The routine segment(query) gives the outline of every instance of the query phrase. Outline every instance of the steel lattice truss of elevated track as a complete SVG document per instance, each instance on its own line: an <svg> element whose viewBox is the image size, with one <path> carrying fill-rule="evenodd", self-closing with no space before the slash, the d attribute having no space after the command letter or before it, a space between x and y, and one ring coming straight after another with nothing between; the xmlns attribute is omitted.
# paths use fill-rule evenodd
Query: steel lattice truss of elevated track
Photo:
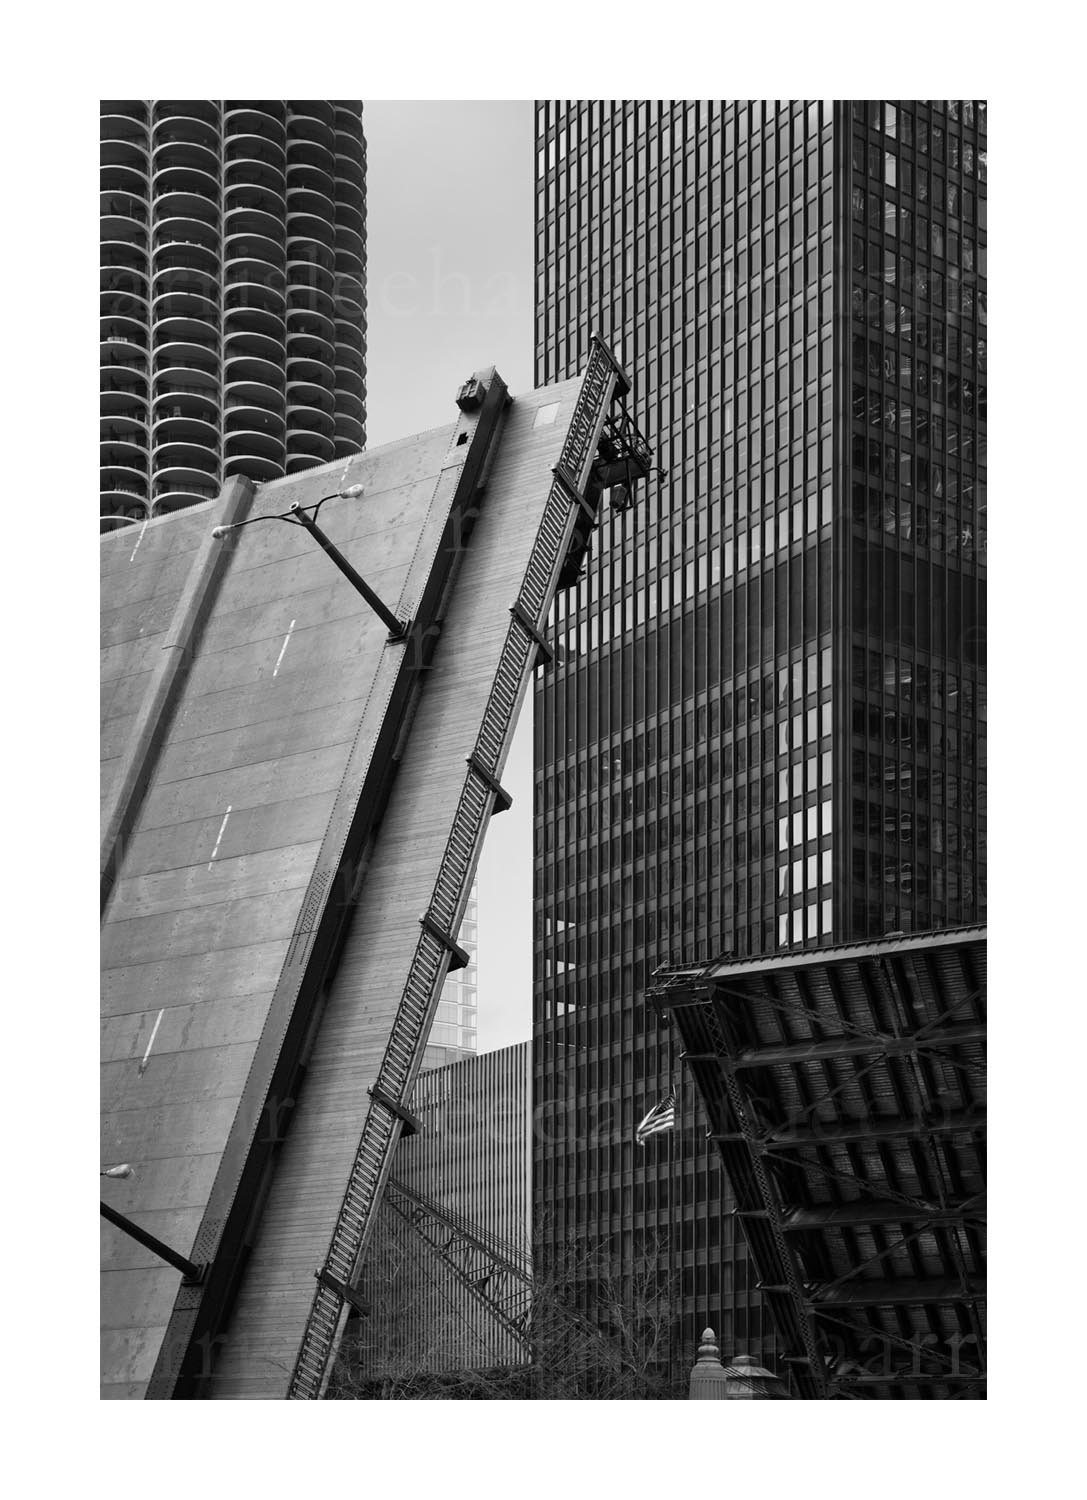
<svg viewBox="0 0 1087 1500"><path fill-rule="evenodd" d="M794 1369L796 1390L806 1399L985 1399L985 929L961 929L768 958L659 971L653 1001L675 1026L731 1182L762 1292Z"/></svg>
<svg viewBox="0 0 1087 1500"><path fill-rule="evenodd" d="M321 1396L358 1276L446 975L466 957L456 941L489 818L510 804L500 778L532 670L551 659L543 634L557 589L574 580L605 498L600 455L614 463L628 424L604 425L629 388L609 350L595 338L582 377L512 400L495 370L479 371L459 390L452 424L261 486L230 478L218 500L103 538L102 1129L103 1195L102 1394L112 1399L313 1399ZM645 477L646 453L633 446L622 472Z"/></svg>

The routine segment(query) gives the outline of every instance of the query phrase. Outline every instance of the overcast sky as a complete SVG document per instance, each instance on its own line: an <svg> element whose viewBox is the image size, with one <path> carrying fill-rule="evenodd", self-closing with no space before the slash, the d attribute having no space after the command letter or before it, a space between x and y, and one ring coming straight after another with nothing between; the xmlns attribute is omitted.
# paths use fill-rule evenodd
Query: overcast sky
<svg viewBox="0 0 1087 1500"><path fill-rule="evenodd" d="M514 394L533 388L533 127L532 101L366 101L363 111L367 150L367 448L455 420L456 387L474 370L494 364ZM488 1051L531 1036L532 757L531 698L527 699L503 779L515 802L510 811L491 821L479 873L479 1051Z"/></svg>

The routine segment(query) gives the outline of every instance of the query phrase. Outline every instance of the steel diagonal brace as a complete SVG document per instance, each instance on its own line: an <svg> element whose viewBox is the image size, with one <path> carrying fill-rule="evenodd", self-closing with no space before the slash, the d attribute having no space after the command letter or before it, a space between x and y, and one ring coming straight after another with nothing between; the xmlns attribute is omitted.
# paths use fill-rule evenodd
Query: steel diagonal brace
<svg viewBox="0 0 1087 1500"><path fill-rule="evenodd" d="M723 1028L714 1009L709 1007L705 1016L706 1025L722 1063L726 1089L734 1113L746 1138L749 1163L759 1188L761 1198L768 1211L770 1229L775 1243L779 1263L785 1272L795 1316L813 1380L821 1396L825 1397L825 1375L795 1259L784 1232L781 1211L776 1194L764 1168L761 1151L757 1150L742 1090L731 1063L731 1056Z"/></svg>
<svg viewBox="0 0 1087 1500"><path fill-rule="evenodd" d="M510 1315L498 1299L490 1295L486 1289L489 1282L496 1275L518 1275L516 1269L496 1264L490 1253L473 1244L462 1231L455 1230L449 1242L443 1247L437 1237L426 1233L424 1227L406 1211L403 1193L394 1188L386 1193L386 1200L392 1209L405 1220L451 1270L460 1284L522 1347L530 1348L519 1320ZM453 1245L459 1242L460 1246L480 1256L484 1265L466 1265L455 1259L450 1252ZM440 1216L435 1210L432 1215L436 1223L441 1223Z"/></svg>
<svg viewBox="0 0 1087 1500"><path fill-rule="evenodd" d="M861 1190L867 1197L878 1196L889 1201L899 1202L913 1210L932 1214L932 1204L926 1200L902 1193L885 1184L874 1186L852 1172L846 1172L827 1166L817 1161L806 1161L788 1154L790 1148L771 1145L761 1147L764 1155L805 1172L818 1172L823 1176ZM816 1143L809 1149L820 1149Z"/></svg>

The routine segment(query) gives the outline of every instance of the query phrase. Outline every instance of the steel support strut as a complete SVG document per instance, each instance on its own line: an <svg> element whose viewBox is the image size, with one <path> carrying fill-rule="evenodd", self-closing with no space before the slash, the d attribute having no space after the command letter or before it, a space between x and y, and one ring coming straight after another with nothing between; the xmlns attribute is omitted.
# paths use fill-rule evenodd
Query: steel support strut
<svg viewBox="0 0 1087 1500"><path fill-rule="evenodd" d="M100 1200L101 1216L160 1258L181 1272L187 1282L198 1283L202 1280L204 1268L189 1260L125 1216Z"/></svg>
<svg viewBox="0 0 1087 1500"><path fill-rule="evenodd" d="M370 587L309 514L297 502L289 508L295 520L309 531L320 546L363 597L371 608L388 628L390 641L402 641L406 639L411 627L411 620L400 621Z"/></svg>

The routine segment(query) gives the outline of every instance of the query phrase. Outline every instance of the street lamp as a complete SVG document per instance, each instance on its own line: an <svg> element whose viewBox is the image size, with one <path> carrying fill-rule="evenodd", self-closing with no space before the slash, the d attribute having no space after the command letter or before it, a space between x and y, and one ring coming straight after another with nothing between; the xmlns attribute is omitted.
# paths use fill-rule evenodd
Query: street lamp
<svg viewBox="0 0 1087 1500"><path fill-rule="evenodd" d="M407 640L412 624L410 619L400 620L370 587L315 521L322 504L333 498L359 498L363 493L363 485L355 484L323 497L308 509L294 501L286 512L254 517L244 521L215 527L212 532L213 538L222 539L231 532L262 521L277 520L302 527L308 531L387 627L390 643L402 643Z"/></svg>

